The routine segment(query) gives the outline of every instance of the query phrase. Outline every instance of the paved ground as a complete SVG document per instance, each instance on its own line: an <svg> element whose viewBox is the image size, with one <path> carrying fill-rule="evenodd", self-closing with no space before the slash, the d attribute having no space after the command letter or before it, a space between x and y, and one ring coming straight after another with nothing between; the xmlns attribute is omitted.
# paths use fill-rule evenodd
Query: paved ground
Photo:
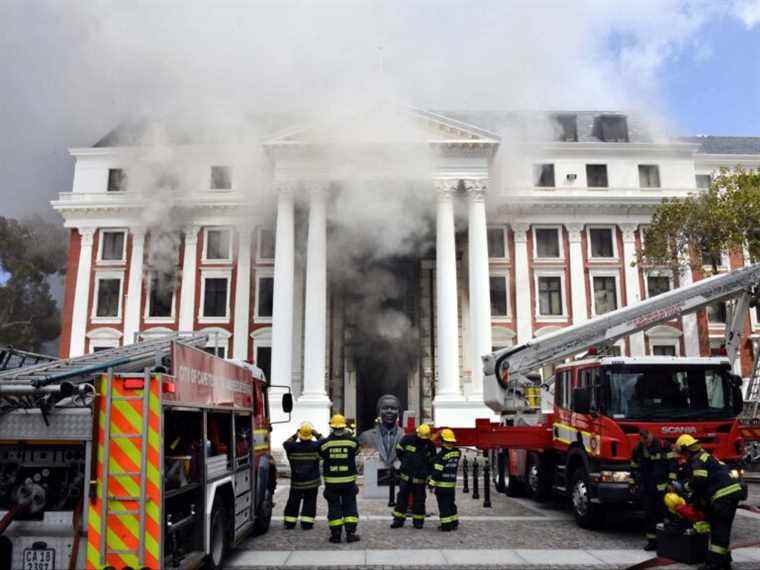
<svg viewBox="0 0 760 570"><path fill-rule="evenodd" d="M318 505L318 520L314 530L283 530L281 516L276 517L268 534L250 540L228 559L228 568L310 568L319 567L342 568L428 568L432 567L463 568L589 568L627 568L653 557L642 550L642 519L630 513L609 517L603 530L585 531L576 525L570 513L557 503L539 504L526 499L513 499L494 492L490 509L482 508L482 500L473 500L470 495L458 493L461 528L455 533L437 532L437 518L431 515L422 530L413 529L409 523L402 529L390 530L391 515L386 500L359 499L361 542L336 545L327 542L328 530L325 520L326 505L321 496ZM760 541L760 515L741 511L734 526L733 544ZM760 568L760 548L738 549L734 555L737 569ZM276 512L280 516L288 492L288 481L284 479L278 487ZM760 485L753 485L749 503L760 504ZM430 496L427 503L428 513L437 513L434 497ZM689 568L675 565L667 568Z"/></svg>

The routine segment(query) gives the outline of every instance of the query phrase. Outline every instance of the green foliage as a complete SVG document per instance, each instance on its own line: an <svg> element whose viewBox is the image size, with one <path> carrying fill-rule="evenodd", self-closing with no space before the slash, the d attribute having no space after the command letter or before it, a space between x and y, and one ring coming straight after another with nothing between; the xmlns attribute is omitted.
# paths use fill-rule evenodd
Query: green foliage
<svg viewBox="0 0 760 570"><path fill-rule="evenodd" d="M50 278L65 271L67 252L67 233L59 225L46 222L39 217L23 221L0 217L0 343L27 350L38 351L43 343L55 339L60 333L60 312L50 290Z"/></svg>
<svg viewBox="0 0 760 570"><path fill-rule="evenodd" d="M650 265L667 266L677 270L686 266L701 267L704 263L712 265L715 272L722 254L731 251L748 251L753 259L760 260L760 170L746 170L739 167L732 171L722 169L712 182L709 189L691 194L684 198L666 199L656 209L651 224L646 230L643 249L639 253L639 262Z"/></svg>

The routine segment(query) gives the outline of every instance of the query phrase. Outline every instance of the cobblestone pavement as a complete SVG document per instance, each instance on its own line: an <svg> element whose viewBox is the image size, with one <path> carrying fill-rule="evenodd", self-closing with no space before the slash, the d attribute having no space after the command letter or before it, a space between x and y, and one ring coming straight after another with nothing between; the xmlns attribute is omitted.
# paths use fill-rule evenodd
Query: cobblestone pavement
<svg viewBox="0 0 760 570"><path fill-rule="evenodd" d="M283 529L281 516L288 491L288 480L283 480L276 491L276 516L268 533L251 539L229 558L229 568L266 568L271 561L271 568L289 567L372 568L429 568L438 566L472 568L570 568L625 568L651 557L642 551L642 518L630 512L609 516L602 530L590 531L579 528L568 510L557 502L537 503L527 499L518 499L492 492L492 508L482 508L483 499L475 500L469 495L458 492L457 501L461 521L459 530L451 534L437 531L437 509L432 494L427 501L428 518L423 530L413 529L409 520L403 529L389 529L391 518L387 500L359 498L361 541L352 545L327 543L326 502L319 496L316 528L309 531ZM732 543L737 544L760 541L760 516L741 511L735 522ZM745 552L744 557L735 555L737 569L760 568L760 548L755 559L755 550ZM760 485L753 485L749 503L760 504Z"/></svg>

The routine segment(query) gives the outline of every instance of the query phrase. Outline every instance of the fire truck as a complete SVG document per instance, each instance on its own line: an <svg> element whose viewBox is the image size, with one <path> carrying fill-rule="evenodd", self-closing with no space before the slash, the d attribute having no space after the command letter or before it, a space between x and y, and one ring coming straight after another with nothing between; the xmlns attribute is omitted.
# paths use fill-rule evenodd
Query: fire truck
<svg viewBox="0 0 760 570"><path fill-rule="evenodd" d="M478 418L475 428L456 428L459 445L473 446L491 453L496 487L510 495L526 494L540 501L556 494L568 499L578 525L589 529L599 525L607 511L638 505L629 462L642 427L672 444L682 433L692 434L719 459L734 466L733 474L740 479L745 440L758 439L757 418L746 424L738 420L743 408L742 379L733 370L749 305L756 302L760 268L757 264L699 281L590 320L483 357L485 402L503 418L498 422ZM677 357L669 356L627 357L610 354L607 349L620 339L717 302L730 302L731 314L726 327L725 357ZM748 390L749 398L758 391L758 358L756 356ZM548 365L557 364L553 378L543 384L536 371Z"/></svg>
<svg viewBox="0 0 760 570"><path fill-rule="evenodd" d="M267 384L262 371L253 365L227 361L202 351L208 340L203 334L175 335L69 359L0 372L0 567L27 570L126 568L190 568L202 565L219 569L227 550L252 534L266 532L270 523L277 475L269 441L271 426ZM291 394L284 393L281 406L287 415L292 408Z"/></svg>

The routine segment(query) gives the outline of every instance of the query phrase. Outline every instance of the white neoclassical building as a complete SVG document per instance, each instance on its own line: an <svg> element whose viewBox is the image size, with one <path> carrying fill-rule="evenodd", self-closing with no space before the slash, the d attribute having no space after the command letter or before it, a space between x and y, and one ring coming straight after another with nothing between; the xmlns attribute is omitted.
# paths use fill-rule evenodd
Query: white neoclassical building
<svg viewBox="0 0 760 570"><path fill-rule="evenodd" d="M609 112L517 113L436 113L402 108L394 114L416 130L414 141L365 138L352 147L323 136L324 130L290 125L252 124L253 138L214 140L166 128L168 148L158 154L143 135L150 123L136 123L117 128L92 147L70 149L76 163L72 188L52 203L70 230L69 270L66 279L62 356L72 356L133 342L137 334L158 335L172 331L205 330L211 333L208 349L224 357L254 361L265 369L274 384L290 386L296 396L295 419L310 419L323 429L331 412L342 411L363 429L372 425L376 398L385 391L398 394L405 408L440 425L472 425L475 418L490 415L483 403L480 355L589 318L700 278L700 271L681 275L631 265L654 207L665 197L683 196L709 184L710 176L721 167L760 167L760 139L727 137L654 139L635 117ZM335 220L360 168L380 170L370 175L372 195L390 201L402 199L394 189L409 169L394 167L416 152L424 157L425 176L414 170L415 207L411 211L429 235L415 247L381 257L358 247ZM721 345L725 308L718 306L635 335L617 344L621 354L707 355ZM754 312L738 368L747 375L760 322ZM394 240L398 221L369 218L368 224L387 224L387 240ZM719 262L722 271L745 263L741 255L731 254ZM356 161L356 147L371 148Z"/></svg>

